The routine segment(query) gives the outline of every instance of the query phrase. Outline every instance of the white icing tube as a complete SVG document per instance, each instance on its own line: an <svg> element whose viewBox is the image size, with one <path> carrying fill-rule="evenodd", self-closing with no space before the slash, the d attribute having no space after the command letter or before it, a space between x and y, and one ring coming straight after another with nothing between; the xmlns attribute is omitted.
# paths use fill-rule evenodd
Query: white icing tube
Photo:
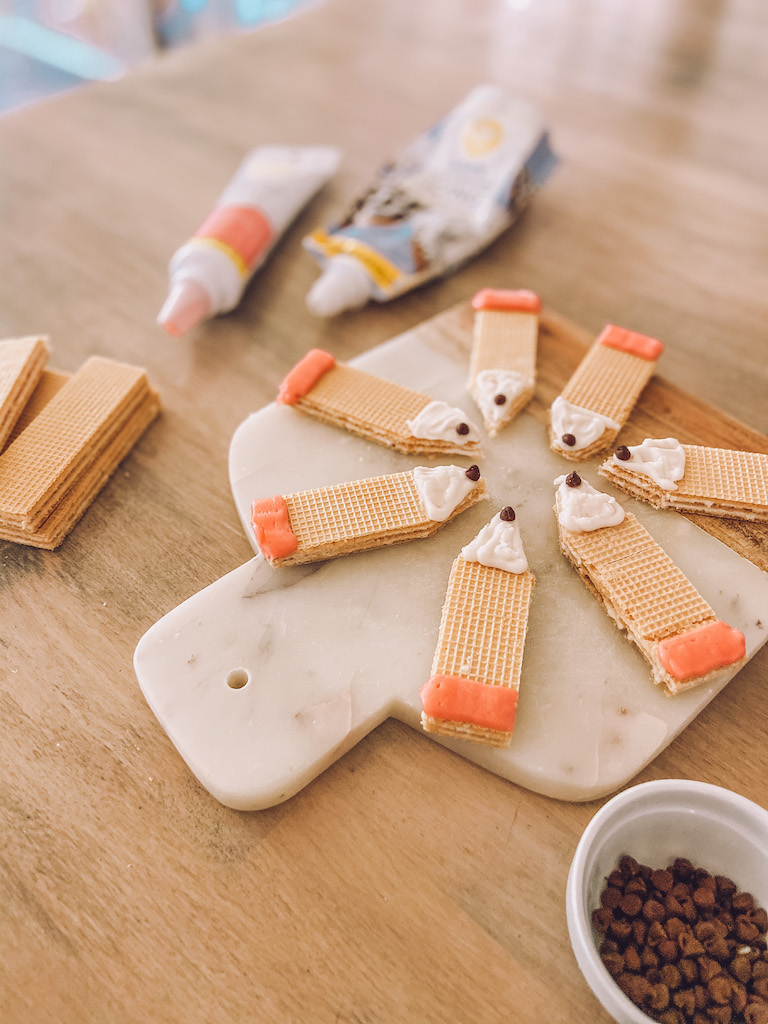
<svg viewBox="0 0 768 1024"><path fill-rule="evenodd" d="M318 316L329 316L364 305L370 300L384 302L452 270L475 255L514 222L530 195L547 179L556 162L540 118L532 107L491 84L477 87L443 119L416 139L382 170L340 223L307 236L303 243L324 269L307 296L307 307Z"/></svg>
<svg viewBox="0 0 768 1024"><path fill-rule="evenodd" d="M480 437L478 428L467 418L461 409L451 406L444 402L435 400L427 404L414 419L405 421L413 436L420 439L431 440L456 441L458 437L462 442L479 441ZM461 428L462 423L466 429L460 432L457 428Z"/></svg>
<svg viewBox="0 0 768 1024"><path fill-rule="evenodd" d="M557 477L554 483L557 488L556 497L557 516L560 524L564 529L578 533L588 532L620 524L625 518L624 509L613 497L597 490L575 473Z"/></svg>
<svg viewBox="0 0 768 1024"><path fill-rule="evenodd" d="M475 486L476 482L467 476L467 471L456 465L431 467L416 467L413 471L414 483L426 515L432 520L438 522L445 522L454 510Z"/></svg>
<svg viewBox="0 0 768 1024"><path fill-rule="evenodd" d="M646 438L639 446L623 446L629 454L629 459L622 459L615 453L612 460L616 465L631 471L649 476L662 489L670 491L678 490L677 483L685 474L685 450L676 438L654 439Z"/></svg>
<svg viewBox="0 0 768 1024"><path fill-rule="evenodd" d="M514 513L511 509L505 509L495 515L469 544L462 548L461 555L466 561L475 561L492 568L496 568L512 573L518 574L527 571L528 565Z"/></svg>
<svg viewBox="0 0 768 1024"><path fill-rule="evenodd" d="M603 435L606 429L619 430L621 425L607 417L569 402L558 395L552 404L550 414L554 444L565 451L576 451L587 447ZM565 434L574 438L574 443L568 446L562 439Z"/></svg>
<svg viewBox="0 0 768 1024"><path fill-rule="evenodd" d="M173 255L169 267L170 289L157 321L171 335L180 336L208 317L233 309L239 301L249 281L295 216L314 194L338 169L340 151L331 147L261 146L247 155L210 213L191 238Z"/></svg>

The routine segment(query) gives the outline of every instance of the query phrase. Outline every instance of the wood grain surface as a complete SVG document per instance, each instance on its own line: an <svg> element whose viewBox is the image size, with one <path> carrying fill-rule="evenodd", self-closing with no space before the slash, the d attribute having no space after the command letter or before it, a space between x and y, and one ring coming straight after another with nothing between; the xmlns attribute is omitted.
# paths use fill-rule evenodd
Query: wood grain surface
<svg viewBox="0 0 768 1024"><path fill-rule="evenodd" d="M572 959L564 915L564 882L578 838L601 802L570 806L516 788L389 720L297 796L274 810L248 814L224 809L194 781L141 697L130 662L138 638L161 615L252 556L228 492L227 453L232 432L249 413L271 400L284 373L313 344L346 360L491 286L534 288L546 305L540 401L553 397L582 351L558 318L578 324L584 345L610 320L661 338L668 347L631 430L657 434L674 422L682 439L763 449L767 431L768 140L764 131L768 10L757 0L649 0L538 0L537 4L496 0L327 0L280 24L164 55L115 82L95 85L0 119L0 337L48 332L55 366L70 373L93 353L145 366L165 408L66 542L54 553L0 543L0 1019L6 1024L248 1021L302 1024L609 1022ZM337 217L382 161L448 110L478 81L495 81L539 104L562 164L513 229L459 272L393 302L324 322L306 312L303 299L318 271L299 245L304 233ZM153 324L165 294L167 260L201 220L247 149L262 142L334 143L344 150L341 172L294 224L235 311L176 341ZM768 656L765 648L636 781L676 776L717 783L768 806L765 690ZM766 569L764 533L730 528L728 542Z"/></svg>

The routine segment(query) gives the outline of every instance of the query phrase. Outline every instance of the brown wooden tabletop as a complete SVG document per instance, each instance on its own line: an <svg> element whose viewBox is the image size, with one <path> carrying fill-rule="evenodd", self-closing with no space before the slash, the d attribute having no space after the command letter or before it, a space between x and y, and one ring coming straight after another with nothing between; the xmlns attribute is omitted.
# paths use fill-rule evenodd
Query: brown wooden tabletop
<svg viewBox="0 0 768 1024"><path fill-rule="evenodd" d="M543 798L500 779L391 720L383 724L294 798L273 809L245 814L222 807L196 782L146 705L133 673L132 653L140 637L160 616L251 557L228 489L227 454L233 431L248 414L272 400L283 373L312 345L346 360L491 286L534 288L547 307L593 336L610 320L663 339L667 346L659 372L671 386L718 410L718 434L760 447L768 428L768 236L765 38L768 12L757 0L732 3L455 0L326 0L284 22L167 54L114 82L92 85L0 119L0 338L43 332L51 337L53 367L71 372L93 353L144 366L164 409L60 549L51 553L0 541L0 1018L5 1024L242 1021L313 1024L609 1021L579 973L566 932L563 889L579 834L603 801L574 805ZM299 243L306 232L337 218L382 162L483 81L493 81L539 105L562 163L515 227L459 272L394 301L323 322L306 312L304 298L318 271ZM248 148L267 142L338 145L344 154L340 172L296 221L235 310L174 341L154 324L166 291L168 258L198 224ZM724 785L768 807L767 654L765 648L635 781L681 776ZM766 550L750 535L758 564Z"/></svg>

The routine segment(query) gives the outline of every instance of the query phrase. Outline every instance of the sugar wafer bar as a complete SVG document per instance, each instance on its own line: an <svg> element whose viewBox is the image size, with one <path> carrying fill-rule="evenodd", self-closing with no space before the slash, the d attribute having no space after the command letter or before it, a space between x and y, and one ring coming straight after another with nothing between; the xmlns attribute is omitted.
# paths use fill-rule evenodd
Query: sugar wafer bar
<svg viewBox="0 0 768 1024"><path fill-rule="evenodd" d="M58 502L68 483L93 459L95 451L110 438L150 391L144 370L92 356L67 382L32 422L0 456L0 522L32 533Z"/></svg>
<svg viewBox="0 0 768 1024"><path fill-rule="evenodd" d="M613 620L637 646L651 666L654 681L672 695L711 680L719 669L741 665L746 654L743 634L718 619L711 607L645 528L612 497L595 489L575 473L557 478L555 507L561 548Z"/></svg>
<svg viewBox="0 0 768 1024"><path fill-rule="evenodd" d="M511 422L530 400L534 391L540 298L529 290L500 290L487 288L477 293L472 303L475 314L469 374L469 389L483 416L486 431L494 437L504 426Z"/></svg>
<svg viewBox="0 0 768 1024"><path fill-rule="evenodd" d="M59 546L78 522L122 461L129 453L147 427L157 415L160 409L158 394L150 390L105 446L96 453L93 461L84 466L80 475L68 482L58 501L34 531L26 530L0 523L0 538L43 549L53 550Z"/></svg>
<svg viewBox="0 0 768 1024"><path fill-rule="evenodd" d="M682 444L674 438L652 439L646 438L639 446L621 446L599 469L600 474L628 493L658 508L672 508L678 511L741 519L757 522L768 522L768 454Z"/></svg>
<svg viewBox="0 0 768 1024"><path fill-rule="evenodd" d="M344 364L337 363L331 354L314 348L295 366L283 381L276 400L278 404L290 405L325 423L345 429L354 434L406 454L444 455L448 454L481 455L478 430L463 411L421 393Z"/></svg>
<svg viewBox="0 0 768 1024"><path fill-rule="evenodd" d="M15 339L10 339L0 342L0 450L1 452L17 421L34 390L43 372L49 353L47 338L36 336Z"/></svg>
<svg viewBox="0 0 768 1024"><path fill-rule="evenodd" d="M423 728L426 732L466 739L488 746L501 747L509 745L515 720L530 601L535 581L524 554L513 508L505 507L455 559L450 572L430 679L421 690Z"/></svg>
<svg viewBox="0 0 768 1024"><path fill-rule="evenodd" d="M58 371L54 371L46 368L42 373L31 395L17 419L10 434L5 442L6 446L13 442L31 423L70 378L69 374Z"/></svg>
<svg viewBox="0 0 768 1024"><path fill-rule="evenodd" d="M656 339L609 323L595 341L551 408L549 436L551 449L572 460L581 461L592 457L610 446L627 419L649 379L665 346Z"/></svg>
<svg viewBox="0 0 768 1024"><path fill-rule="evenodd" d="M439 466L416 468L406 472L358 480L296 493L255 500L252 506L252 524L256 540L263 555L274 566L301 564L430 536L446 522L487 496L484 482L477 467Z"/></svg>

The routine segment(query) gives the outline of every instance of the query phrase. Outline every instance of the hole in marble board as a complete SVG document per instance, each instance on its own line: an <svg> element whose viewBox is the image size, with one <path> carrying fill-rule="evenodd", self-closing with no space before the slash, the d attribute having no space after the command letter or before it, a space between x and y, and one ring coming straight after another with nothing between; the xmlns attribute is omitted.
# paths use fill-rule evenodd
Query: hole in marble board
<svg viewBox="0 0 768 1024"><path fill-rule="evenodd" d="M242 668L238 668L230 671L227 677L227 682L228 686L234 689L239 689L245 686L248 682L250 677L248 671Z"/></svg>

